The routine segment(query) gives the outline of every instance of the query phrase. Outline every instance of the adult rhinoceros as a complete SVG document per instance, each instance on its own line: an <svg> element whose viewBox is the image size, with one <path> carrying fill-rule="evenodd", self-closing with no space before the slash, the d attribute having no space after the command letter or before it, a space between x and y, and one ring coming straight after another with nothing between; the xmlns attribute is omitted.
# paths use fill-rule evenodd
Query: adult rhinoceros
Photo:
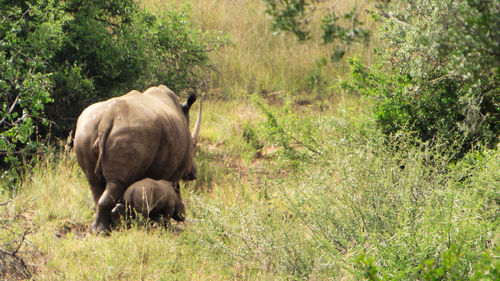
<svg viewBox="0 0 500 281"><path fill-rule="evenodd" d="M191 95L185 104L181 104L177 96L165 86L148 88L143 94L134 90L125 95L94 104L85 109L79 117L75 134L74 146L78 162L87 177L93 196L94 201L97 205L97 212L91 231L104 232L109 230L113 223L111 211L118 201L121 200L127 187L140 179L147 178L158 180L176 181L182 180L194 180L196 176L196 168L194 164L195 145L198 138L201 121L201 101L193 136L189 130L189 109L196 99L196 95Z"/></svg>

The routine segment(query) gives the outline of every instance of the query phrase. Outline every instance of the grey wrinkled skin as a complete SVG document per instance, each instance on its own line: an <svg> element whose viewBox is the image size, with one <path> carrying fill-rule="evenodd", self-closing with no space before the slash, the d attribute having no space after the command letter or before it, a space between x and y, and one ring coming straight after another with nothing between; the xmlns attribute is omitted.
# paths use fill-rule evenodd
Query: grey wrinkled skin
<svg viewBox="0 0 500 281"><path fill-rule="evenodd" d="M186 209L182 201L178 183L173 183L168 181L146 178L131 185L125 192L123 199L123 203L118 203L112 211L113 219L118 222L120 216L124 216L128 222L136 217L137 214L142 215L142 217L150 219L166 226L171 217L177 221L184 221Z"/></svg>
<svg viewBox="0 0 500 281"><path fill-rule="evenodd" d="M189 109L196 99L196 95L191 95L186 103L181 104L177 96L165 86L161 86L149 88L143 93L134 90L125 95L94 104L85 109L79 117L75 134L74 147L77 159L88 180L94 201L97 205L97 213L91 228L92 232L108 232L114 224L111 211L122 198L127 187L140 180L146 178L176 182L180 180L194 180L196 176L196 167L194 163L195 149L195 143L198 136L201 119L201 101L198 115L198 119L193 136L189 130Z"/></svg>

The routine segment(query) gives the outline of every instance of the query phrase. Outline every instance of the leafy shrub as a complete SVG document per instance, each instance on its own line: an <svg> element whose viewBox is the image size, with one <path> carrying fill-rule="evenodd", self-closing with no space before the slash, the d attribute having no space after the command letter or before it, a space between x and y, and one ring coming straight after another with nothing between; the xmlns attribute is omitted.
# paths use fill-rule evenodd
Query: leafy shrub
<svg viewBox="0 0 500 281"><path fill-rule="evenodd" d="M472 148L475 143L483 142L492 147L497 143L500 132L500 47L500 18L499 1L458 1L444 0L436 1L421 0L402 2L404 7L396 9L394 15L385 14L389 18L381 28L380 35L383 40L377 66L368 69L356 60L351 60L352 83L345 83L344 86L359 93L373 95L378 99L377 120L384 132L388 135L403 129L417 132L419 139L425 141L435 139L446 139L450 144L459 139L463 140L460 149L462 153Z"/></svg>
<svg viewBox="0 0 500 281"><path fill-rule="evenodd" d="M475 267L476 272L472 275L471 280L496 280L500 274L500 261L499 257L500 251L500 246L497 245L495 249L491 252L485 252L478 262Z"/></svg>
<svg viewBox="0 0 500 281"><path fill-rule="evenodd" d="M459 261L463 256L459 250L453 245L451 248L443 252L437 260L433 258L425 261L419 267L422 280L463 280L464 275L458 271ZM500 265L497 257L487 251L483 255L474 266L475 272L470 276L470 280L496 280L500 273L499 274ZM369 280L393 280L387 275L380 277L378 266L375 263L373 257L369 257L363 253L356 258L356 267L364 277ZM498 253L500 249L496 247L493 252Z"/></svg>
<svg viewBox="0 0 500 281"><path fill-rule="evenodd" d="M123 94L132 89L141 90L153 85L164 84L176 92L186 89L200 87L202 73L196 73L199 66L204 66L209 62L205 51L207 42L201 32L191 25L189 11L187 6L178 11L171 11L156 16L142 9L133 1L128 0L100 1L86 1L72 0L66 1L61 11L71 13L70 17L59 23L62 31L60 47L53 52L49 64L54 75L54 90L52 95L56 102L48 106L47 111L48 118L56 122L56 133L66 132L74 126L76 119L83 108L92 102Z"/></svg>
<svg viewBox="0 0 500 281"><path fill-rule="evenodd" d="M26 51L28 43L26 37L27 32L37 25L29 19L29 6L32 2L0 1L0 11L2 18L2 23L0 27L0 89L1 93L0 98L0 160L0 168L19 165L22 158L18 151L24 147L27 153L34 153L38 149L33 137L36 123L48 124L43 115L46 104L52 101L49 92L52 86L51 74L43 71L45 61L41 54ZM7 171L1 173L1 178L8 183L15 177L15 173Z"/></svg>
<svg viewBox="0 0 500 281"><path fill-rule="evenodd" d="M0 150L2 167L7 168L19 165L22 157L35 153L41 139L48 135L65 136L75 126L76 120L83 109L91 103L122 94L132 89L141 90L153 85L165 84L177 92L187 89L198 89L203 82L208 61L206 50L208 44L218 45L191 24L188 5L156 16L141 8L134 0L97 1L65 0L22 1L0 0L0 15L2 19L0 30L0 88L2 92L0 112ZM49 121L51 126L46 128Z"/></svg>
<svg viewBox="0 0 500 281"><path fill-rule="evenodd" d="M479 149L469 152L461 160L451 161L453 147L443 141L423 142L410 133L401 132L387 137L371 121L355 122L322 114L300 116L288 102L280 109L275 109L254 95L253 101L263 113L265 121L245 129L249 140L258 141L264 151L269 147L273 148L272 160L264 168L266 175L256 178L263 183L254 186L253 181L247 186L239 181L240 177L230 176L234 183L228 184L231 193L244 200L222 200L224 192L217 194L211 203L191 197L192 216L200 227L192 233L198 252L203 253L205 259L218 260L226 269L237 263L239 272L265 272L283 279L331 279L354 278L374 280L428 280L434 278L449 280L469 280L476 276L490 276L494 274L495 258L484 259L483 255L492 251L498 244L498 229L499 204L497 183L500 176L499 150Z"/></svg>
<svg viewBox="0 0 500 281"><path fill-rule="evenodd" d="M257 96L255 95L251 97L252 102L262 111L266 119L257 129L258 132L252 132L265 140L266 140L268 145L272 144L277 146L281 155L293 161L298 160L304 160L308 158L312 155L321 155L320 147L317 141L319 131L315 129L313 124L308 120L299 119L297 115L293 113L292 100L288 99L281 110L276 110L267 104Z"/></svg>

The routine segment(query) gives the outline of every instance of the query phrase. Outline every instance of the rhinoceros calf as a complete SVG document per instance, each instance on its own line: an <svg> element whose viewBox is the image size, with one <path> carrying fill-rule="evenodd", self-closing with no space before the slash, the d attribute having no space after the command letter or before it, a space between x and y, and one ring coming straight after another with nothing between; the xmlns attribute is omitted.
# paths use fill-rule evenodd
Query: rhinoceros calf
<svg viewBox="0 0 500 281"><path fill-rule="evenodd" d="M124 205L120 203L114 208L112 212L115 220L122 214L129 218L134 218L135 214L139 214L146 218L162 223L168 222L170 218L179 221L184 221L185 217L185 207L182 201L178 183L174 183L163 180L155 180L147 178L136 182L129 187L125 192L123 197Z"/></svg>

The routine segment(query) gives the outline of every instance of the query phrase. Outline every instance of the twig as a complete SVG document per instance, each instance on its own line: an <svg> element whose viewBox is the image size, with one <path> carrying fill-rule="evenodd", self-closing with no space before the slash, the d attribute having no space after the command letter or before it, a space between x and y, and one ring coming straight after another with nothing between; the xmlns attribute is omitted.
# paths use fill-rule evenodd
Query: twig
<svg viewBox="0 0 500 281"><path fill-rule="evenodd" d="M21 240L18 245L15 251L13 251L13 254L16 255L20 249L24 241L25 241L26 235L30 233L30 231L29 230L25 230L22 235Z"/></svg>
<svg viewBox="0 0 500 281"><path fill-rule="evenodd" d="M282 127L277 124L278 125L278 129L280 132L281 133L288 136L297 143L301 145L310 151L320 156L321 156L321 152L306 144L301 141L295 137L291 134L288 134Z"/></svg>
<svg viewBox="0 0 500 281"><path fill-rule="evenodd" d="M23 277L28 279L32 279L32 275L30 271L26 265L23 259L15 254L4 250L0 248L0 254L4 256L9 256L14 260L10 262L16 273L19 274L24 275ZM3 266L5 266L5 262L2 258L1 262ZM3 273L5 272L0 272L0 274ZM1 278L3 276L1 275L0 275Z"/></svg>
<svg viewBox="0 0 500 281"><path fill-rule="evenodd" d="M10 252L0 248L0 261L2 266L5 267L7 262L6 256L11 258L10 265L13 270L18 274L24 275L23 278L31 279L32 275L30 271L26 265L23 259L17 255L25 240L26 235L30 232L27 230L22 233L21 240L14 251ZM5 277L5 272L0 272L0 277Z"/></svg>
<svg viewBox="0 0 500 281"><path fill-rule="evenodd" d="M36 152L27 152L23 150L16 151L12 151L0 150L0 155L42 155L46 153L38 151Z"/></svg>
<svg viewBox="0 0 500 281"><path fill-rule="evenodd" d="M441 77L440 77L429 81L432 83L436 83L446 79L453 78L459 78L461 77L457 75L447 74L449 75L445 75Z"/></svg>
<svg viewBox="0 0 500 281"><path fill-rule="evenodd" d="M0 119L0 126L4 123L7 116L8 115L10 115L14 110L16 105L18 104L20 96L20 93L19 93L11 106L9 110L2 119L1 121Z"/></svg>
<svg viewBox="0 0 500 281"><path fill-rule="evenodd" d="M299 144L301 145L310 151L320 156L321 156L321 152L306 144L299 140L295 137L293 135L289 134L289 136ZM288 134L283 130L282 130L284 134Z"/></svg>
<svg viewBox="0 0 500 281"><path fill-rule="evenodd" d="M27 9L21 16L18 21L14 24L11 26L14 26L20 23L23 18L24 18L26 14L30 12L30 9ZM1 22L0 23L2 23L2 24L8 19L16 16L15 14L11 14L13 15L4 16ZM3 38L0 42L3 42L7 39Z"/></svg>
<svg viewBox="0 0 500 281"><path fill-rule="evenodd" d="M10 200L7 201L2 203L0 203L0 206L2 206L6 205L12 201Z"/></svg>
<svg viewBox="0 0 500 281"><path fill-rule="evenodd" d="M395 22L403 26L407 27L411 26L409 24L400 20L388 13L383 10L380 10L378 13L379 15ZM366 9L364 10L368 13L370 13L370 10Z"/></svg>

